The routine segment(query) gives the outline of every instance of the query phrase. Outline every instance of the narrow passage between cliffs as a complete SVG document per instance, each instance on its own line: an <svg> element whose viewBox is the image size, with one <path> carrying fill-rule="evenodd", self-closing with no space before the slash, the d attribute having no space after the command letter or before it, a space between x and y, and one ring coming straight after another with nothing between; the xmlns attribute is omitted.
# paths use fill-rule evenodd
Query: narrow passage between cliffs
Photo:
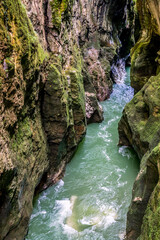
<svg viewBox="0 0 160 240"><path fill-rule="evenodd" d="M27 235L26 240L90 240L117 240L122 239L125 231L126 220L126 216L131 197L132 186L138 171L139 165L138 159L134 151L126 147L118 147L118 133L117 129L119 120L123 109L126 103L130 101L133 96L133 90L130 86L130 68L126 68L127 74L125 79L125 83L121 83L115 84L110 99L102 103L104 111L104 121L99 124L89 124L86 136L79 146L72 160L67 167L65 177L56 184L40 194L39 198L35 200L33 213L31 217L28 236Z"/></svg>

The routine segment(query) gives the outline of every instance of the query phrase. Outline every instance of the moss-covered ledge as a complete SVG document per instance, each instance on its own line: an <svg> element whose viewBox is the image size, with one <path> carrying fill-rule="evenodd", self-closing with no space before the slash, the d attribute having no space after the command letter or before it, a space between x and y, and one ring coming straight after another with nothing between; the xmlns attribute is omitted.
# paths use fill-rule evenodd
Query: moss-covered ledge
<svg viewBox="0 0 160 240"><path fill-rule="evenodd" d="M159 8L159 3L155 0L151 1L147 0L137 0L136 3L136 7L140 21L141 28L140 33L140 38L132 49L131 52L131 84L134 89L135 89L135 93L136 93L141 89L151 76L156 75L158 74L159 70L159 65L158 61L159 57L159 52L160 30L160 26L158 16L160 15Z"/></svg>
<svg viewBox="0 0 160 240"><path fill-rule="evenodd" d="M156 76L152 76L148 81L143 87L126 106L123 112L122 118L119 123L119 138L120 136L119 145L129 145L133 147L138 154L141 160L140 170L138 175L135 181L132 194L132 201L128 212L127 219L127 232L126 239L129 240L139 239L143 240L148 239L154 239L158 240L157 236L157 226L159 226L158 222L156 227L154 224L158 221L159 205L158 198L159 194L155 191L159 189L159 168L160 150L159 146L160 140L160 73ZM141 230L141 225L142 227L142 233Z"/></svg>

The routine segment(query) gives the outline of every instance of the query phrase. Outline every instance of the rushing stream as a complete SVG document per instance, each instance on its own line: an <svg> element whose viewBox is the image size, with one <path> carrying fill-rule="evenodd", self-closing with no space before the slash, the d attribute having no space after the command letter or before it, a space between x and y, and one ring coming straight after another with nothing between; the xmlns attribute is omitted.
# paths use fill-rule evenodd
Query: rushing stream
<svg viewBox="0 0 160 240"><path fill-rule="evenodd" d="M116 240L122 239L125 230L127 210L131 199L131 194L133 183L138 171L139 166L139 162L135 153L129 148L117 146L118 140L118 135L117 126L124 106L133 96L133 91L129 85L129 68L127 68L127 76L125 83L115 84L113 92L110 99L102 103L104 111L104 116L105 120L99 124L90 124L87 129L87 134L84 140L79 146L77 151L72 160L67 167L65 177L55 185L43 192L35 202L33 213L31 217L29 231L26 240Z"/></svg>

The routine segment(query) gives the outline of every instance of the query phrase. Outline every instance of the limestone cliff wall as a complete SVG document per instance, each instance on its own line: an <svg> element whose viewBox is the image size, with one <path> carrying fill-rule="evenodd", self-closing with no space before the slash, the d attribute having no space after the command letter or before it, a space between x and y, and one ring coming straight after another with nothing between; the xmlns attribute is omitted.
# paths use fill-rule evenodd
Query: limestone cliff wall
<svg viewBox="0 0 160 240"><path fill-rule="evenodd" d="M151 1L147 0L142 1L137 0L137 8L141 25L141 33L140 38L131 51L132 55L131 75L132 85L137 93L129 104L126 105L119 126L120 145L128 145L133 147L141 160L140 170L133 187L132 200L127 217L127 230L126 239L131 240L139 239L140 240L158 240L160 235L160 217L159 213L160 201L159 195L160 175L160 93L160 75L159 70L160 64L159 60L160 40L160 2L155 0Z"/></svg>
<svg viewBox="0 0 160 240"><path fill-rule="evenodd" d="M131 26L134 17L127 12L132 6L131 1L100 1L44 0L23 1L17 0L5 0L0 2L0 98L1 102L0 111L1 124L0 135L0 240L22 239L26 233L29 219L32 209L32 202L35 192L41 191L57 181L63 174L66 164L71 158L78 144L85 134L87 122L98 122L103 120L102 111L98 102L109 97L113 83L110 76L112 63L119 53L122 57L128 53L126 42L122 42L122 36L127 32L129 40L132 31Z"/></svg>
<svg viewBox="0 0 160 240"><path fill-rule="evenodd" d="M43 50L33 29L32 25L27 16L26 11L20 1L5 1L0 2L0 89L0 99L1 103L0 110L0 161L0 239L12 239L21 239L25 232L26 226L32 210L32 201L35 188L43 173L48 167L48 159L47 154L48 150L46 138L42 125L42 121L40 107L41 98L40 94L44 83L43 68L43 63L48 56Z"/></svg>
<svg viewBox="0 0 160 240"><path fill-rule="evenodd" d="M148 80L151 76L156 75L159 71L159 49L160 33L159 26L160 28L159 17L160 12L159 5L159 1L154 0L156 1L143 0L143 1L136 1L137 9L141 26L141 32L139 40L137 42L131 52L132 56L131 75L131 84L132 86L135 90L135 92L139 91Z"/></svg>

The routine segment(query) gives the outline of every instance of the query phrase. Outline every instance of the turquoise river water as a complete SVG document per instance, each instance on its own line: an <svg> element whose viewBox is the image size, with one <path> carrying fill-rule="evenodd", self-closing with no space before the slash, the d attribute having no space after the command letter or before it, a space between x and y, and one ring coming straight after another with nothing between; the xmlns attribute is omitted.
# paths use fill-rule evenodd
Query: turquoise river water
<svg viewBox="0 0 160 240"><path fill-rule="evenodd" d="M117 129L119 120L123 109L125 105L133 96L133 90L129 84L129 79L130 69L126 68L127 76L124 83L115 84L110 99L102 103L104 111L104 121L99 124L90 124L87 129L87 133L85 138L78 147L77 151L72 160L67 167L65 177L55 185L44 191L34 203L34 209L31 217L28 235L25 240L118 240L123 238L126 222L126 216L131 197L133 183L139 168L139 162L135 153L130 149L126 147L118 147L118 133Z"/></svg>

